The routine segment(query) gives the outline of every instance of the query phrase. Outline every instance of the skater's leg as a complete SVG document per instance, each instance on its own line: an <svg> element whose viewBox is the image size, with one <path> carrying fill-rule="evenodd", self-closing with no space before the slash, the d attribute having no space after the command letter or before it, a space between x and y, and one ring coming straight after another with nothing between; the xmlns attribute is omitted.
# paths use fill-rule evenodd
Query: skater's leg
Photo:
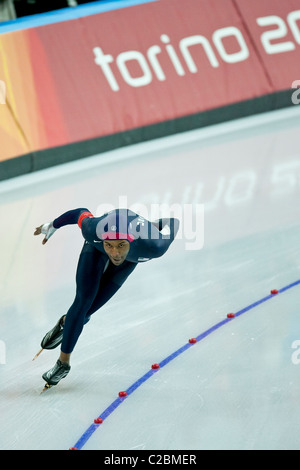
<svg viewBox="0 0 300 470"><path fill-rule="evenodd" d="M87 314L88 317L101 308L104 304L108 302L124 283L130 274L132 273L136 266L136 264L125 261L121 266L115 267L110 263L109 267L103 275L100 284L98 292Z"/></svg>
<svg viewBox="0 0 300 470"><path fill-rule="evenodd" d="M76 296L74 302L66 315L64 328L63 339L60 357L55 366L43 375L46 384L45 389L56 384L67 375L70 369L69 365L71 354L84 325L88 320L90 315L96 311L114 295L137 265L126 261L121 266L115 267L110 264L104 274L103 273L107 259L99 254L99 260L96 252L95 257L91 257L92 250L85 249L81 255L79 262L76 279L77 285Z"/></svg>
<svg viewBox="0 0 300 470"><path fill-rule="evenodd" d="M97 295L101 278L106 262L106 257L104 255L89 244L85 244L80 256L76 276L76 294L74 302L68 311L65 320L62 345L61 348L62 354L68 355L72 352L77 341L82 331L84 324L86 321L87 314ZM66 360L69 356L63 356Z"/></svg>
<svg viewBox="0 0 300 470"><path fill-rule="evenodd" d="M98 310L117 292L128 277L132 273L136 266L136 264L125 262L119 267L115 267L111 264L102 276L97 293L91 306L83 319L83 315L80 316L81 320L80 326L77 332L82 330L84 325L92 314ZM64 352L64 339L63 342L60 355L60 360L65 363L69 364L72 350L71 352ZM72 314L73 314L74 303L70 309ZM70 318L69 311L66 319ZM73 333L73 341L75 337ZM65 329L64 331L64 338L65 336Z"/></svg>
<svg viewBox="0 0 300 470"><path fill-rule="evenodd" d="M88 321L90 316L104 305L120 288L127 278L132 272L136 266L136 264L125 262L122 267L114 268L111 264L108 270L103 275L101 279L99 288L96 296L90 308L86 314L81 330L82 330L84 324ZM69 364L70 360L71 353L67 353L63 352L63 345L60 355L60 359L61 361Z"/></svg>

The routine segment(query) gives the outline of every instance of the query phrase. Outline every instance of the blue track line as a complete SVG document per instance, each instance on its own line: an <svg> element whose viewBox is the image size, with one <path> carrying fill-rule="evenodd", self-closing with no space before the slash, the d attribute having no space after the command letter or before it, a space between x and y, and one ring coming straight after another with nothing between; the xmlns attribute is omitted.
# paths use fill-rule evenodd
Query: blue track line
<svg viewBox="0 0 300 470"><path fill-rule="evenodd" d="M102 419L103 421L108 418L110 414L118 408L122 403L130 395L154 374L159 370L196 343L187 343L159 363L159 369L151 369L144 375L134 383L126 390L127 396L125 397L119 397L101 413L98 417ZM213 326L196 337L197 343L224 325L233 320L237 317L251 310L259 305L300 284L300 279L280 289L277 295L271 294L257 301L237 312L235 314L234 318L226 318ZM98 428L102 424L97 424L93 423L84 433L76 443L73 448L74 449L81 450L82 448L92 435Z"/></svg>

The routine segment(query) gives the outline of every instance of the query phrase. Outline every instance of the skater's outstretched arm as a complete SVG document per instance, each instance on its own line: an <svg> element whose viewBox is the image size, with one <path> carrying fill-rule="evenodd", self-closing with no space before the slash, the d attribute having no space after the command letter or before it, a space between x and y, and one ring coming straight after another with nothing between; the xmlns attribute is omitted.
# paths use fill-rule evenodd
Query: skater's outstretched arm
<svg viewBox="0 0 300 470"><path fill-rule="evenodd" d="M93 217L93 216L89 210L85 208L77 208L79 209L74 209L66 212L57 218L53 221L53 226L57 229L62 227L63 226L73 224L78 224L81 229L81 224L83 219L86 217Z"/></svg>
<svg viewBox="0 0 300 470"><path fill-rule="evenodd" d="M45 223L35 229L34 235L46 234L44 240L43 238L42 244L44 245L54 233L57 229L63 226L73 224L78 224L81 228L81 225L83 218L91 216L92 218L92 215L88 209L84 208L80 208L72 210L66 212L57 218L53 222Z"/></svg>
<svg viewBox="0 0 300 470"><path fill-rule="evenodd" d="M157 258L163 255L169 248L171 244L174 240L177 234L179 227L179 220L176 218L171 218L167 219L161 219L158 221L145 223L142 229L141 236L139 240L141 251L139 256L144 256L150 259ZM163 230L166 228L166 234ZM147 237L147 233L150 235Z"/></svg>

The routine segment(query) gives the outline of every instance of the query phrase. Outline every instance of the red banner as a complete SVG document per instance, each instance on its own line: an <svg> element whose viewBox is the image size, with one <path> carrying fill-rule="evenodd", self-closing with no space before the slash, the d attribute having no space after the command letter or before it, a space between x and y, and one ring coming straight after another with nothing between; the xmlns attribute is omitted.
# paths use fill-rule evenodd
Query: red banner
<svg viewBox="0 0 300 470"><path fill-rule="evenodd" d="M213 7L213 0L187 0L183 9L181 0L172 0L172 7L168 1L142 5L42 28L35 32L47 51L48 66L55 74L55 85L58 99L61 103L71 139L79 138L86 139L100 135L110 134L199 112L259 96L273 91L270 85L242 22L231 0L222 0L222 9ZM40 95L48 94L43 80L37 83ZM39 50L33 47L33 63L39 64Z"/></svg>
<svg viewBox="0 0 300 470"><path fill-rule="evenodd" d="M253 40L258 55L262 61L268 77L273 89L278 90L290 89L295 80L300 79L300 4L299 0L261 0L251 0L251 2L244 0L234 0L237 8L240 12Z"/></svg>
<svg viewBox="0 0 300 470"><path fill-rule="evenodd" d="M7 103L0 105L0 134L4 159L35 151L93 139L155 124L250 100L291 88L293 81L299 79L300 47L300 17L299 0L214 0L161 0L54 24L0 35L0 79L7 84Z"/></svg>

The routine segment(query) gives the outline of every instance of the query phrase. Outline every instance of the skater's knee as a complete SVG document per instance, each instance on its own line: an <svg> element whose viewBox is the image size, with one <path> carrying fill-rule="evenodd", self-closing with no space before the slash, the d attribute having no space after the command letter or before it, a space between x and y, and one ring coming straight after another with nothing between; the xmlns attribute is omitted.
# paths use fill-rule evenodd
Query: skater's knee
<svg viewBox="0 0 300 470"><path fill-rule="evenodd" d="M85 317L90 308L91 305L93 300L92 301L91 297L82 293L77 293L77 294L71 307L68 312L68 316L70 314L77 316L78 315L82 315Z"/></svg>

